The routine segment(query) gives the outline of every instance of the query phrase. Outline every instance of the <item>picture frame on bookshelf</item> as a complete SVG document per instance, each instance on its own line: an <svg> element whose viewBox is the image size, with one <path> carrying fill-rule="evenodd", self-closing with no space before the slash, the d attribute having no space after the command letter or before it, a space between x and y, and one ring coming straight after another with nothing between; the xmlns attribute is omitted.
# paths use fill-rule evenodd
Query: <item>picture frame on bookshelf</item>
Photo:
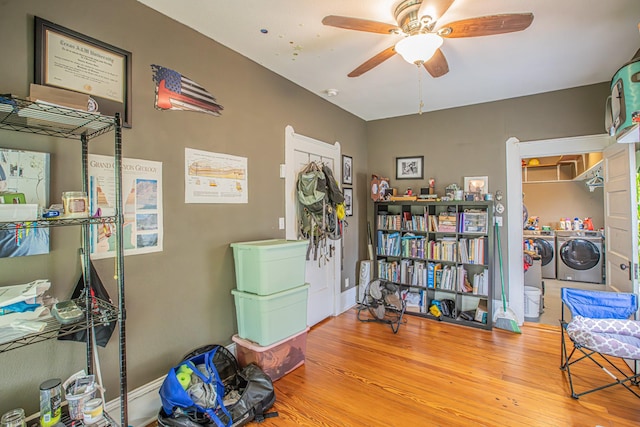
<svg viewBox="0 0 640 427"><path fill-rule="evenodd" d="M409 157L396 157L396 179L423 179L424 173L424 156L413 156Z"/></svg>
<svg viewBox="0 0 640 427"><path fill-rule="evenodd" d="M353 185L353 161L352 156L342 155L342 180L343 184L349 185Z"/></svg>
<svg viewBox="0 0 640 427"><path fill-rule="evenodd" d="M482 200L483 195L489 193L488 184L488 176L476 176L474 177L464 177L464 192L468 194L472 194L476 196L476 200Z"/></svg>
<svg viewBox="0 0 640 427"><path fill-rule="evenodd" d="M353 189L351 188L344 188L343 191L344 196L345 212L346 216L353 216Z"/></svg>

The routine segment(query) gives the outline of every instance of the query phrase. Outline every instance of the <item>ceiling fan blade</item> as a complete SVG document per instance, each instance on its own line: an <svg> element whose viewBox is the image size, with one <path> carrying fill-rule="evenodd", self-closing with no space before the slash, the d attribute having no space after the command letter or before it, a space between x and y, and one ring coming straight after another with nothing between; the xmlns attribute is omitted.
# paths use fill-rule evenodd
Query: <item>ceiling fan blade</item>
<svg viewBox="0 0 640 427"><path fill-rule="evenodd" d="M395 25L389 24L381 22L349 17L330 15L323 18L322 23L325 25L341 28L375 33L388 34L394 33L401 30Z"/></svg>
<svg viewBox="0 0 640 427"><path fill-rule="evenodd" d="M437 21L442 16L443 16L450 7L453 4L454 0L423 0L420 9L418 13L418 17L429 16L431 17L433 22Z"/></svg>
<svg viewBox="0 0 640 427"><path fill-rule="evenodd" d="M423 64L424 67L431 76L435 78L440 77L449 72L448 64L441 50L437 49L434 55L428 61Z"/></svg>
<svg viewBox="0 0 640 427"><path fill-rule="evenodd" d="M534 17L532 13L524 13L520 14L503 14L480 17L457 21L449 23L443 26L438 32L442 37L451 38L473 37L500 34L521 31L529 27L532 22Z"/></svg>
<svg viewBox="0 0 640 427"><path fill-rule="evenodd" d="M348 74L348 77L357 77L361 75L375 67L391 57L396 54L395 46L391 46L371 58L365 62Z"/></svg>

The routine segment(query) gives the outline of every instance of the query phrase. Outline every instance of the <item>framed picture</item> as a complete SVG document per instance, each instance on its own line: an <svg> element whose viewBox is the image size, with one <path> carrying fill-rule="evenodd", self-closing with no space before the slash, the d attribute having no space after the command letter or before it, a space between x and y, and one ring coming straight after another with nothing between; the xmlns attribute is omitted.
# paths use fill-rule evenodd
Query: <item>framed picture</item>
<svg viewBox="0 0 640 427"><path fill-rule="evenodd" d="M351 188L344 188L343 190L345 202L345 210L346 216L352 216L353 214L353 189Z"/></svg>
<svg viewBox="0 0 640 427"><path fill-rule="evenodd" d="M464 177L464 192L471 194L482 195L488 193L488 176L477 176L475 177Z"/></svg>
<svg viewBox="0 0 640 427"><path fill-rule="evenodd" d="M89 110L109 116L119 113L124 127L131 127L131 84L132 54L129 52L50 22L35 16L35 84L55 87L90 95Z"/></svg>
<svg viewBox="0 0 640 427"><path fill-rule="evenodd" d="M424 156L415 156L411 157L396 157L396 179L423 179L423 168Z"/></svg>
<svg viewBox="0 0 640 427"><path fill-rule="evenodd" d="M343 184L352 185L353 183L352 172L353 174L353 162L352 157L344 155L342 157L342 180Z"/></svg>

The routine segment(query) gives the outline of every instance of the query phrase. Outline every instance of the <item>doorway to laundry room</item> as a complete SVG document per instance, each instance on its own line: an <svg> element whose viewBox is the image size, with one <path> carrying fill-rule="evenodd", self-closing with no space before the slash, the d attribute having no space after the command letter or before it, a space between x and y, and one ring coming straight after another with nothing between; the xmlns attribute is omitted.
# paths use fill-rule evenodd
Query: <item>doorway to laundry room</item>
<svg viewBox="0 0 640 427"><path fill-rule="evenodd" d="M521 158L523 205L523 262L525 294L524 313L526 321L557 325L560 318L560 288L565 287L584 289L604 290L606 281L604 265L604 199L602 169L603 158L601 152L585 153Z"/></svg>
<svg viewBox="0 0 640 427"><path fill-rule="evenodd" d="M638 264L638 228L635 144L615 143L607 134L532 141L520 141L516 138L509 138L506 142L507 195L506 201L508 264L509 302L521 322L525 320L525 295L523 263L524 217L523 180L524 171L522 165L523 159L590 153L603 153L604 192L603 196L605 232L604 236L605 290L616 292L638 292L638 281L636 273ZM553 299L549 294L544 301L544 306L549 307ZM563 280L562 284L575 282Z"/></svg>

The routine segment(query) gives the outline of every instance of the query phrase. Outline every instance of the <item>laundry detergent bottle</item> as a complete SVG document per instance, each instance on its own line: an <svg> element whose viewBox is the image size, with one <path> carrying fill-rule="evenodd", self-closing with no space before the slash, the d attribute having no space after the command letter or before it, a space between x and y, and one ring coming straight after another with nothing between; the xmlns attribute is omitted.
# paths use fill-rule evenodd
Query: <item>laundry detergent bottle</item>
<svg viewBox="0 0 640 427"><path fill-rule="evenodd" d="M594 230L593 224L591 218L588 217L583 220L583 226L585 230Z"/></svg>

